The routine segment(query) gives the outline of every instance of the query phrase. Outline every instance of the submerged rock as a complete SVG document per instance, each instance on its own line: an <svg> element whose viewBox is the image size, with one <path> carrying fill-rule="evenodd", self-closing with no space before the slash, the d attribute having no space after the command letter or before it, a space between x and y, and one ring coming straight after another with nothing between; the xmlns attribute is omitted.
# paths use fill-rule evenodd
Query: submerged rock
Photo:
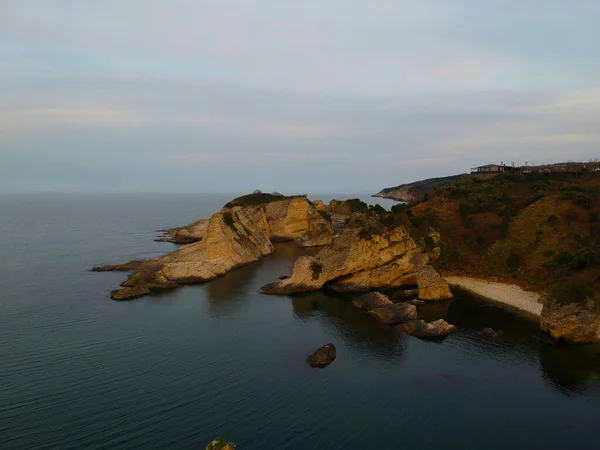
<svg viewBox="0 0 600 450"><path fill-rule="evenodd" d="M492 338L496 338L502 336L503 332L499 330L497 331L491 328L487 327L481 330L481 334L486 337Z"/></svg>
<svg viewBox="0 0 600 450"><path fill-rule="evenodd" d="M415 320L404 323L401 325L406 333L415 337L430 338L436 338L446 336L452 332L457 328L453 325L449 324L443 319L441 319L428 323L422 320Z"/></svg>
<svg viewBox="0 0 600 450"><path fill-rule="evenodd" d="M393 305L393 302L385 295L378 292L371 292L366 294L359 298L354 300L353 304L359 308L369 310L386 306Z"/></svg>
<svg viewBox="0 0 600 450"><path fill-rule="evenodd" d="M217 438L212 441L206 446L206 450L234 450L236 449L236 445L234 443L228 442L223 439L219 438Z"/></svg>
<svg viewBox="0 0 600 450"><path fill-rule="evenodd" d="M416 306L404 303L398 303L396 304L386 305L382 307L375 308L370 310L369 314L373 315L383 323L393 325L400 324L409 321L418 319Z"/></svg>
<svg viewBox="0 0 600 450"><path fill-rule="evenodd" d="M327 366L336 359L336 349L334 344L329 343L321 347L311 355L308 359L309 364L313 367L318 368L323 368Z"/></svg>
<svg viewBox="0 0 600 450"><path fill-rule="evenodd" d="M451 299L453 297L448 284L432 266L424 265L418 270L417 275L418 294L420 300L434 301Z"/></svg>
<svg viewBox="0 0 600 450"><path fill-rule="evenodd" d="M600 342L600 309L597 303L593 299L589 298L581 302L576 302L564 304L552 298L548 298L544 304L540 318L540 324L541 330L549 333L554 340L563 340L574 343L595 343Z"/></svg>

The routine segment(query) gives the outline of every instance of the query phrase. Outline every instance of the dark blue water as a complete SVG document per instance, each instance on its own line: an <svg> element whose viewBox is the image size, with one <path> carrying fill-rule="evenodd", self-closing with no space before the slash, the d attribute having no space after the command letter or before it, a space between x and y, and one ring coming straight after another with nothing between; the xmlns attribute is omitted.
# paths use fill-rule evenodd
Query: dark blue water
<svg viewBox="0 0 600 450"><path fill-rule="evenodd" d="M596 423L600 414L600 354L597 347L551 347L535 339L536 323L483 301L459 295L452 303L430 305L420 313L430 319L444 317L460 329L442 342L421 341L381 325L349 304L349 299L319 293L290 298L259 295L260 286L290 272L295 258L302 252L289 244L278 246L278 253L202 286L190 286L158 296L120 303L110 300L108 294L125 278L123 273L92 273L87 270L94 265L151 257L176 248L170 244L153 242L157 229L188 223L218 210L231 196L205 195L58 195L0 195L0 449L132 449L202 448L217 435L238 443L240 449L360 449L403 448L488 449L597 447ZM338 359L325 370L311 369L305 362L306 354L329 341L338 347ZM477 331L486 325L506 331L504 337L495 341L481 337Z"/></svg>

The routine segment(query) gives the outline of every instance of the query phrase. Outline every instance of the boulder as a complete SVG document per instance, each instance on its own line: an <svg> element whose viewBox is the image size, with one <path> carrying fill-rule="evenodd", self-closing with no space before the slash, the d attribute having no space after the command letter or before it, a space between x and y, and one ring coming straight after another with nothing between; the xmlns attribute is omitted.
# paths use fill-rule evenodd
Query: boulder
<svg viewBox="0 0 600 450"><path fill-rule="evenodd" d="M369 310L385 306L394 305L387 296L382 294L378 292L371 292L353 301L353 304L359 308Z"/></svg>
<svg viewBox="0 0 600 450"><path fill-rule="evenodd" d="M554 340L562 340L574 343L595 343L600 342L600 310L597 303L593 299L589 298L581 302L563 303L549 297L544 303L540 318L540 326L542 330L549 333Z"/></svg>
<svg viewBox="0 0 600 450"><path fill-rule="evenodd" d="M486 337L492 338L496 338L501 336L504 333L501 331L497 331L491 328L487 327L481 330L481 334Z"/></svg>
<svg viewBox="0 0 600 450"><path fill-rule="evenodd" d="M396 304L386 305L382 307L371 309L368 313L374 316L383 323L393 325L399 324L413 320L417 320L417 308L413 305L402 303L398 303Z"/></svg>
<svg viewBox="0 0 600 450"><path fill-rule="evenodd" d="M327 366L336 359L336 349L334 344L329 343L321 347L312 354L308 359L309 364L313 367L318 368L323 368Z"/></svg>
<svg viewBox="0 0 600 450"><path fill-rule="evenodd" d="M410 299L415 297L418 296L418 289L402 289L404 290L399 290L393 293L391 296L392 299Z"/></svg>
<svg viewBox="0 0 600 450"><path fill-rule="evenodd" d="M427 303L426 301L418 299L415 299L404 302L404 303L412 305L417 306L423 305Z"/></svg>
<svg viewBox="0 0 600 450"><path fill-rule="evenodd" d="M236 445L234 443L228 442L223 439L219 438L217 438L212 441L206 446L206 450L234 450L236 449Z"/></svg>
<svg viewBox="0 0 600 450"><path fill-rule="evenodd" d="M451 299L453 297L448 284L432 266L424 265L417 272L417 280L419 300L435 301Z"/></svg>
<svg viewBox="0 0 600 450"><path fill-rule="evenodd" d="M456 327L447 323L444 319L440 319L433 322L427 323L422 320L415 320L403 323L402 327L406 333L412 336L424 338L437 338L445 336L454 331Z"/></svg>

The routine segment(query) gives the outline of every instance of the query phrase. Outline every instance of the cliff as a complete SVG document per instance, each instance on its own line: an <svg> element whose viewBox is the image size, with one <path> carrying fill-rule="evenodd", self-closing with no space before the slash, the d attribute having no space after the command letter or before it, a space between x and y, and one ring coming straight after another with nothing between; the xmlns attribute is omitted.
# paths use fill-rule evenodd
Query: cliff
<svg viewBox="0 0 600 450"><path fill-rule="evenodd" d="M459 178L429 193L427 200L406 205L393 206L394 220L405 224L413 235L422 235L432 228L439 232L441 254L435 265L447 274L457 274L516 284L526 289L541 292L547 300L544 307L542 328L556 338L574 342L594 342L597 338L598 310L591 306L598 300L600 289L600 226L598 219L600 212L600 175L596 172L572 174L568 173L532 174L507 173L485 180L467 176Z"/></svg>
<svg viewBox="0 0 600 450"><path fill-rule="evenodd" d="M429 254L417 244L404 226L383 225L380 216L363 214L355 217L335 239L332 244L322 249L314 257L306 256L299 258L294 267L291 277L263 286L263 292L269 294L287 294L318 290L326 286L338 292L366 292L378 289L388 289L419 284L417 273L426 267L435 272L433 268L425 265L431 260ZM445 288L444 295L429 300L447 299L452 297L446 283L441 278L437 281Z"/></svg>
<svg viewBox="0 0 600 450"><path fill-rule="evenodd" d="M134 270L132 276L122 284L123 288L112 292L112 299L123 300L144 296L156 290L173 288L181 285L208 281L226 273L236 267L253 262L275 251L271 241L293 240L302 246L317 246L329 244L332 238L332 226L312 205L305 197L262 197L267 194L261 194L262 202L257 202L255 197L236 199L206 221L201 240L156 259L99 267L93 270L100 271L118 270L129 271ZM201 229L196 223L180 229L195 230Z"/></svg>
<svg viewBox="0 0 600 450"><path fill-rule="evenodd" d="M454 176L428 179L400 185L394 187L386 188L374 195L374 197L387 198L410 203L413 202L422 201L426 195L441 187L458 179L464 175L456 175Z"/></svg>

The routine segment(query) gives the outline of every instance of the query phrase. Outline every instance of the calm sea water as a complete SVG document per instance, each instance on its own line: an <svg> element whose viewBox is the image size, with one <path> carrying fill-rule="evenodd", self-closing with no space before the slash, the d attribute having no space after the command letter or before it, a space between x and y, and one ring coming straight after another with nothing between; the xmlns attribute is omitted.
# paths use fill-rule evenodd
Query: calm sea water
<svg viewBox="0 0 600 450"><path fill-rule="evenodd" d="M291 244L278 245L278 253L204 285L186 287L158 296L120 303L109 299L109 293L125 278L123 273L89 273L91 266L155 256L176 248L172 244L152 242L158 229L188 223L217 211L232 195L75 195L0 195L0 449L171 449L202 448L217 435L236 442L240 449L393 449L397 448L446 449L532 449L597 448L596 426L600 412L600 354L597 347L548 346L535 339L537 325L516 314L480 300L459 295L453 302L427 306L420 313L428 319L445 318L460 329L442 342L421 341L381 325L350 305L349 298L316 293L292 298L260 295L260 286L290 272L295 258L302 252ZM306 354L329 341L336 344L339 358L325 370L311 369L305 362ZM477 331L486 325L504 330L506 335L496 341L481 337Z"/></svg>

